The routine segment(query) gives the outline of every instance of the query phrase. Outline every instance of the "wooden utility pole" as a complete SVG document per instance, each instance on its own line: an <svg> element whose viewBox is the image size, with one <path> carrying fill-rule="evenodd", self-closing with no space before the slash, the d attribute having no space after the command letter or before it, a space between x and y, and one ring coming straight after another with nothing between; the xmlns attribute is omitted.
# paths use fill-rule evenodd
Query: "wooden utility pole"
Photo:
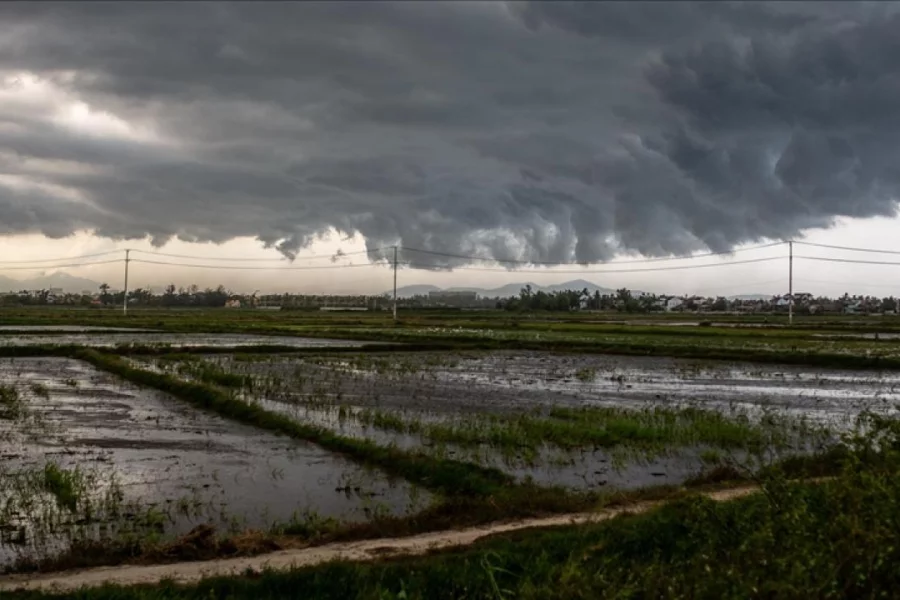
<svg viewBox="0 0 900 600"><path fill-rule="evenodd" d="M126 249L125 264L124 286L123 309L123 315L127 315L128 299L128 281L129 273L130 253L130 249Z"/></svg>
<svg viewBox="0 0 900 600"><path fill-rule="evenodd" d="M397 318L397 270L398 262L397 255L398 249L396 245L393 246L393 319L396 324Z"/></svg>
<svg viewBox="0 0 900 600"><path fill-rule="evenodd" d="M788 297L789 305L789 325L793 325L793 311L794 307L793 284L793 242L789 240L789 299Z"/></svg>

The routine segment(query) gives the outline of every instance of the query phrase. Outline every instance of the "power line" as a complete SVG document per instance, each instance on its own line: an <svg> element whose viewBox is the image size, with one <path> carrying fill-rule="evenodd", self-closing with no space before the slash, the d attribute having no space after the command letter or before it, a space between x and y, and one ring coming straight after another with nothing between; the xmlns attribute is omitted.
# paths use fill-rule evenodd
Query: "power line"
<svg viewBox="0 0 900 600"><path fill-rule="evenodd" d="M52 265L30 266L17 266L3 267L3 270L34 270L43 269L66 268L100 265L118 263L124 262L124 259L115 259L111 260L84 263L56 264Z"/></svg>
<svg viewBox="0 0 900 600"><path fill-rule="evenodd" d="M194 260L204 260L238 262L270 262L274 261L287 262L294 262L286 257L272 258L230 257L210 257L169 253L131 249L132 252L156 256ZM294 260L339 259L343 257L360 255L365 254L373 254L384 250L387 248L376 248L378 249L350 252L348 253L340 252L330 255L317 255L298 257Z"/></svg>
<svg viewBox="0 0 900 600"><path fill-rule="evenodd" d="M719 267L766 262L777 260L782 260L785 258L779 256L728 262L729 263L716 263L700 265L691 265L630 269L580 270L559 270L549 271L549 273L556 274L605 274L628 273L651 272L682 270ZM453 270L482 271L480 272L501 272L508 273L508 269L487 268L473 267L452 267ZM401 263L401 264L415 268L432 270L440 266L411 263Z"/></svg>
<svg viewBox="0 0 900 600"><path fill-rule="evenodd" d="M241 266L221 265L195 264L171 262L147 260L143 259L131 259L131 262L136 263L194 268L236 270L280 270L284 271L299 270L319 270L349 268L374 267L384 266L379 263L353 264L345 265L328 265L306 266L267 266L263 265L255 266Z"/></svg>
<svg viewBox="0 0 900 600"><path fill-rule="evenodd" d="M875 261L856 259L847 259L835 258L819 257L799 256L795 255L794 258L807 260L829 262L857 264L885 265L896 266L900 266L900 262L879 261Z"/></svg>
<svg viewBox="0 0 900 600"><path fill-rule="evenodd" d="M122 250L112 250L114 251L109 251L70 257L62 257L50 259L21 260L5 261L0 261L0 265L9 264L14 265L38 264L63 261L73 261L88 258L93 258L123 252Z"/></svg>
<svg viewBox="0 0 900 600"><path fill-rule="evenodd" d="M421 253L430 255L467 260L513 264L546 266L561 266L581 264L577 262L551 262L504 259L448 253L401 246L400 249L404 251ZM666 257L621 261L611 264L641 264L681 260L686 260L716 256L730 255L736 253L769 248L782 245L787 242L780 241L727 251L705 253L681 257Z"/></svg>
<svg viewBox="0 0 900 600"><path fill-rule="evenodd" d="M900 255L900 251L884 250L879 249L865 248L841 246L799 241L794 241L795 244L821 248L832 249L856 252L889 254L894 255Z"/></svg>

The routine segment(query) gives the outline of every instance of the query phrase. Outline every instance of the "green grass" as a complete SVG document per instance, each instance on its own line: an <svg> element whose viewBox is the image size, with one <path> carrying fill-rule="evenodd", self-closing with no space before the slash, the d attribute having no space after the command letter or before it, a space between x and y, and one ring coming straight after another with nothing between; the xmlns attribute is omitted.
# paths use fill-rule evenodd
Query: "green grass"
<svg viewBox="0 0 900 600"><path fill-rule="evenodd" d="M40 485L44 491L54 496L58 505L70 511L75 513L79 501L85 491L85 479L78 469L70 470L63 469L54 463L47 463L43 470Z"/></svg>
<svg viewBox="0 0 900 600"><path fill-rule="evenodd" d="M397 325L383 313L341 314L193 309L170 310L138 309L125 317L115 311L55 308L6 309L0 309L0 319L6 324L73 324L141 327L171 332L244 333L400 342L434 350L451 349L504 349L717 359L864 369L900 369L900 339L847 339L836 335L849 332L900 331L900 319L887 317L838 317L798 319L795 327L787 328L782 317L768 316L772 323L760 323L762 317L718 315L705 317L732 324L764 325L760 327L674 327L666 325L685 319L696 321L699 316L588 314L510 314L502 312L405 312ZM163 353L165 348L126 344L116 349L119 354ZM0 356L38 355L42 350L0 346ZM271 352L299 350L273 344L256 350ZM223 352L222 348L196 349L189 352ZM623 318L637 319L637 324L628 324ZM382 348L377 351L387 353L397 349ZM41 334L51 344L53 336ZM116 333L96 334L114 338ZM0 339L13 335L6 331Z"/></svg>
<svg viewBox="0 0 900 600"><path fill-rule="evenodd" d="M641 410L611 407L569 408L556 407L550 410L548 415L524 414L513 416L481 414L476 417L463 417L445 422L429 422L383 410L361 410L356 416L362 423L390 431L419 434L434 442L456 444L466 447L485 445L509 451L535 450L545 444L566 450L626 447L635 449L660 450L665 448L709 446L724 449L740 449L757 452L764 448L773 449L784 448L815 432L802 422L770 415L758 422L753 422L745 415L725 415L719 412L694 408L674 408L654 407Z"/></svg>
<svg viewBox="0 0 900 600"><path fill-rule="evenodd" d="M99 368L135 383L164 391L201 408L241 422L295 438L312 442L328 450L348 457L362 464L380 468L389 474L401 477L434 491L487 496L502 488L511 484L511 479L500 471L457 461L436 458L420 453L403 451L392 447L384 447L369 441L354 439L338 435L324 428L299 422L238 399L223 391L201 383L183 381L175 377L132 367L119 357L92 350L81 350L74 355Z"/></svg>
<svg viewBox="0 0 900 600"><path fill-rule="evenodd" d="M14 421L18 420L24 416L26 412L26 405L24 400L14 386L8 385L0 385L0 419Z"/></svg>

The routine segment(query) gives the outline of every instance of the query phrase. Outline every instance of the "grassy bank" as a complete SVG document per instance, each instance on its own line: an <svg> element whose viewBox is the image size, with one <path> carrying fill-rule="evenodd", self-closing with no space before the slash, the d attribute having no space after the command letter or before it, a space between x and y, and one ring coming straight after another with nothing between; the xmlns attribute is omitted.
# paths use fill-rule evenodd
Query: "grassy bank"
<svg viewBox="0 0 900 600"><path fill-rule="evenodd" d="M459 417L446 422L430 422L384 410L364 410L354 416L361 422L383 430L419 434L434 442L456 444L465 447L488 446L510 452L535 451L544 445L567 450L623 447L638 451L661 451L667 448L709 446L717 449L757 451L784 447L797 440L803 429L801 423L772 416L759 423L753 423L747 418L732 418L719 412L694 408L674 408L654 407L640 410L609 407L569 408L555 407L546 414L523 414L516 416L485 414L474 417Z"/></svg>
<svg viewBox="0 0 900 600"><path fill-rule="evenodd" d="M419 558L386 560L370 564L339 562L285 572L211 579L192 585L166 584L128 588L106 587L63 595L21 593L9 596L17 599L70 598L101 600L124 598L159 599L253 598L259 600L302 596L321 599L592 598L892 598L900 582L900 439L898 422L873 418L863 425L866 435L848 439L848 452L835 479L814 484L793 482L775 473L762 481L761 493L740 500L718 503L696 497L682 499L641 515L619 517L607 523L522 532L490 538L472 547Z"/></svg>
<svg viewBox="0 0 900 600"><path fill-rule="evenodd" d="M611 339L591 341L564 338L543 340L481 338L474 336L424 336L419 333L407 333L388 330L377 332L358 330L308 332L308 336L379 342L394 342L393 346L374 343L357 347L299 348L277 344L252 346L253 354L356 354L363 353L388 355L399 352L428 351L460 352L471 351L525 351L584 354L661 357L862 370L900 370L900 342L856 342L814 341L801 345L782 342L752 344L710 343L702 344L693 339L665 338L665 344L658 339L624 335ZM123 344L99 350L120 355L213 354L249 353L250 348L213 346L179 347L167 345ZM0 357L68 356L85 346L48 343L22 346L0 346Z"/></svg>
<svg viewBox="0 0 900 600"><path fill-rule="evenodd" d="M301 423L237 399L225 392L206 384L184 381L169 375L135 368L117 356L92 350L80 350L74 353L75 357L131 382L161 390L198 407L241 422L294 438L312 442L328 450L345 456L361 464L379 468L391 475L400 477L434 491L450 494L464 494L482 497L498 492L512 483L509 477L499 471L461 462L430 457L424 454L403 451L395 448L380 446L372 442L340 436L324 428Z"/></svg>

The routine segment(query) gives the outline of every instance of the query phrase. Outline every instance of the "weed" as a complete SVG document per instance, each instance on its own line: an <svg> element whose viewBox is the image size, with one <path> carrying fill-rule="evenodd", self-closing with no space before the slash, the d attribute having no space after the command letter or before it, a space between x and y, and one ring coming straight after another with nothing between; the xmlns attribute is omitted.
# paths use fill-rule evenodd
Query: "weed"
<svg viewBox="0 0 900 600"><path fill-rule="evenodd" d="M586 382L591 382L595 379L596 375L596 369L588 367L577 370L575 376L579 381Z"/></svg>
<svg viewBox="0 0 900 600"><path fill-rule="evenodd" d="M26 413L26 408L25 403L18 391L14 386L6 385L0 385L0 419L15 421L20 420Z"/></svg>

